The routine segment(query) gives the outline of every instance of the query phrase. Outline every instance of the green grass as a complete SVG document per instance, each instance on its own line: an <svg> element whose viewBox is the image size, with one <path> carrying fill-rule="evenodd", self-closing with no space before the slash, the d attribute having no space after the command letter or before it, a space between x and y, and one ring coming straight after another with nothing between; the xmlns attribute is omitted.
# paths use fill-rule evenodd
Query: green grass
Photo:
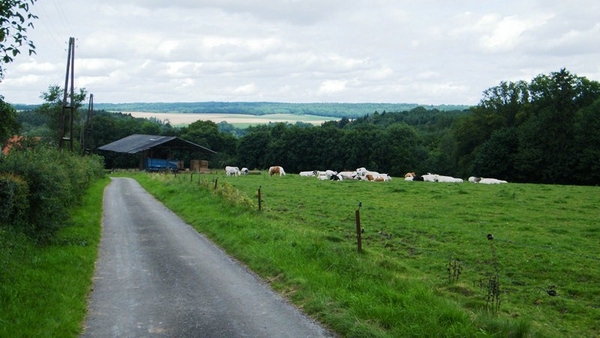
<svg viewBox="0 0 600 338"><path fill-rule="evenodd" d="M0 251L1 255L0 268L0 337L77 337L81 332L87 305L87 297L91 289L93 275L100 237L103 189L110 181L106 178L95 183L82 200L82 204L73 211L67 226L61 229L50 244L42 246L35 245L30 239L9 229L0 229Z"/></svg>
<svg viewBox="0 0 600 338"><path fill-rule="evenodd" d="M600 335L599 235L600 191L595 187L513 184L489 186L472 184L443 184L405 181L397 178L390 182L380 183L351 181L331 182L290 175L281 178L258 175L228 178L221 174L189 175L140 174L132 176L170 208L264 278L270 285L304 311L344 337L417 337L430 336L463 337L596 337ZM0 337L30 337L34 336L75 337L81 333L99 243L102 195L107 179L95 184L72 215L72 219L49 246L36 246L27 238L8 229L0 230ZM486 298L490 290L489 279L498 273L499 312L490 311ZM357 254L355 214L360 201L363 254ZM260 186L263 211L257 211L257 191ZM556 290L557 296L549 296L548 290ZM494 234L490 242L486 234Z"/></svg>
<svg viewBox="0 0 600 338"><path fill-rule="evenodd" d="M353 337L491 336L594 337L600 335L600 273L599 233L600 193L597 187L583 187L521 184L491 185L407 182L399 178L383 183L353 181L333 182L290 175L280 178L264 174L241 177L226 177L222 175L157 175L136 175L142 185L188 222L258 273L282 294L288 297L300 308L344 336ZM360 201L363 254L357 254L355 214ZM488 294L499 295L499 311L493 311L487 299ZM448 269L450 262L460 267L460 275L453 279ZM500 286L494 289L489 281L496 273ZM262 195L262 211L257 211L259 187ZM548 290L556 290L557 296L549 296Z"/></svg>

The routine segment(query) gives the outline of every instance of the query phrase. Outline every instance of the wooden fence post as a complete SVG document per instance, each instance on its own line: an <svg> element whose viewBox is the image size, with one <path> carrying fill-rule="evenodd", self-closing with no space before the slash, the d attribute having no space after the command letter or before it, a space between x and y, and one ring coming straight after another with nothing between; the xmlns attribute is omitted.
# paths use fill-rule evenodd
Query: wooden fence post
<svg viewBox="0 0 600 338"><path fill-rule="evenodd" d="M258 210L261 211L261 204L262 200L261 195L261 186L259 186L258 193Z"/></svg>
<svg viewBox="0 0 600 338"><path fill-rule="evenodd" d="M361 204L363 203L359 202L359 208L355 211L356 223L357 243L358 253L362 253L361 232L362 234L360 219L360 207L363 205Z"/></svg>

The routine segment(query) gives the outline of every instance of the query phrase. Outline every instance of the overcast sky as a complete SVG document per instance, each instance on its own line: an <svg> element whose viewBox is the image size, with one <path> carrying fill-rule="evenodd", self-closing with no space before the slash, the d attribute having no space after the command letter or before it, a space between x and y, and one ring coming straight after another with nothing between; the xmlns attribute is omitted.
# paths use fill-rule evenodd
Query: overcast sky
<svg viewBox="0 0 600 338"><path fill-rule="evenodd" d="M540 74L548 74L564 68L577 75L600 82L600 0L510 0L498 1L476 0L430 0L412 1L390 0L44 0L39 0L31 9L39 18L27 34L37 47L37 55L29 57L25 51L6 67L6 75L0 86L0 94L10 103L41 103L40 95L52 84L64 87L69 37L76 37L74 85L94 94L94 103L226 101L245 101L452 104L478 104L484 90L505 81L530 80Z"/></svg>

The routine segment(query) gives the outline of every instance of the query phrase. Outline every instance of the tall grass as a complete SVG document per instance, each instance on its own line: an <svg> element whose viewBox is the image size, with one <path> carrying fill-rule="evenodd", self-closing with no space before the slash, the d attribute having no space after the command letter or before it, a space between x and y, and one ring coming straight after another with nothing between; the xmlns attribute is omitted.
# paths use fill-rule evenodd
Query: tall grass
<svg viewBox="0 0 600 338"><path fill-rule="evenodd" d="M236 257L247 264L297 305L344 336L356 337L465 336L569 336L592 337L600 335L600 286L595 282L600 276L598 249L600 194L597 187L582 187L516 184L501 185L453 184L410 182L398 179L383 183L353 181L331 182L290 175L281 178L264 175L242 177L173 175L137 176L138 180L169 207ZM360 202L363 254L357 254L354 216ZM460 261L461 273L457 278L449 278L448 264ZM260 187L263 211L257 212L257 194ZM490 278L497 275L497 285L490 284ZM490 291L498 303L490 304Z"/></svg>
<svg viewBox="0 0 600 338"><path fill-rule="evenodd" d="M71 210L68 223L61 227L48 243L41 245L18 229L12 228L0 228L0 251L2 255L0 263L0 337L76 337L80 334L87 307L87 297L91 289L93 275L100 237L103 189L110 181L106 178L97 181L86 191L76 209Z"/></svg>

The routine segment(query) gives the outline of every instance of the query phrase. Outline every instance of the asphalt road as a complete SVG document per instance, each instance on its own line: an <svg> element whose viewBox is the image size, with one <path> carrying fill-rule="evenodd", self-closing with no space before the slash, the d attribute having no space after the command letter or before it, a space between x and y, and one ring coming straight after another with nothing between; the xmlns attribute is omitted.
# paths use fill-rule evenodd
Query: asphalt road
<svg viewBox="0 0 600 338"><path fill-rule="evenodd" d="M112 183L105 189L102 238L83 337L147 337L151 336L172 337L330 337L333 336L312 320L305 316L274 292L261 280L184 222L145 191L135 180L126 178L112 178Z"/></svg>

